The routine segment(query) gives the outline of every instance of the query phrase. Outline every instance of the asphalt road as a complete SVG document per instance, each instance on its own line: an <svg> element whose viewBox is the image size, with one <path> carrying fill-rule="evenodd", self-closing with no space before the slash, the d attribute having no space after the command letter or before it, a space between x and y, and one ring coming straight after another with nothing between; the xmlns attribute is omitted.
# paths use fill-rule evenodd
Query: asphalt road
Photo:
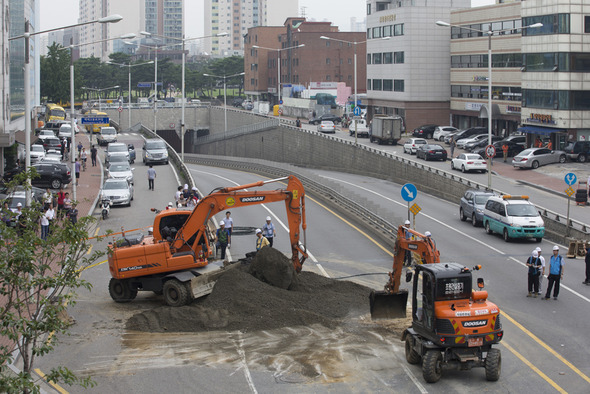
<svg viewBox="0 0 590 394"><path fill-rule="evenodd" d="M37 367L43 372L56 365L65 365L82 375L91 375L98 385L92 389L66 388L70 392L245 392L470 392L586 392L590 381L590 352L586 347L587 318L590 307L590 287L582 285L584 264L580 259L567 261L559 301L526 298L526 270L523 263L537 243L523 242L505 243L500 237L487 235L482 228L476 228L459 220L457 206L430 196L420 195L416 201L422 208L416 222L417 231L431 231L442 254L442 261L457 261L469 266L481 264L484 268L476 275L484 278L490 299L502 309L505 338L500 345L503 358L502 378L497 382L487 382L482 368L469 371L447 371L439 383L428 385L423 381L420 367L406 364L402 343L383 326L364 319L352 319L335 331L319 327L300 327L247 334L236 332L219 332L204 334L153 334L126 332L124 322L136 312L163 305L162 297L141 293L134 302L116 305L108 295L108 267L100 261L81 275L94 285L92 292L81 291L78 303L69 310L76 322L69 336L58 338L60 343L55 352L39 361ZM305 239L310 255L303 268L335 278L368 273L377 275L354 277L355 281L376 289L382 288L392 261L391 252L308 195L306 200L308 229ZM157 166L156 192L148 191L144 165L138 162L134 165L136 179L135 200L130 208L114 208L108 220L99 222L99 233L149 227L153 215L149 207L162 208L171 200L178 183L170 166ZM407 206L400 196L400 186L383 181L346 174L317 171L321 175L347 185L352 192L363 194L376 203L388 207L403 217ZM274 203L232 210L235 226L254 228L262 226L265 217L270 215L277 228L276 247L287 255L289 250L284 203ZM217 187L249 183L262 179L257 175L224 169L190 166L202 195ZM233 237L231 253L235 260L254 248L254 234ZM548 258L552 244L544 241L540 244ZM123 140L141 146L136 135ZM104 249L106 240L95 245Z"/></svg>

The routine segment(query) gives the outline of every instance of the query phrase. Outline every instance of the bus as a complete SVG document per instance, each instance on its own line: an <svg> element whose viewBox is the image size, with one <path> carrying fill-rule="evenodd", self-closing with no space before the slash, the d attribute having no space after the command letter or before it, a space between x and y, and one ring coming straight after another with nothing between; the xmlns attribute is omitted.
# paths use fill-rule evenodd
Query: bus
<svg viewBox="0 0 590 394"><path fill-rule="evenodd" d="M97 124L87 124L86 127L87 132L92 132L93 134L97 134L101 132L101 127L106 127L110 126L110 123L102 124ZM100 111L96 110L91 110L85 114L85 116L98 117L104 117L108 118L108 114L105 112Z"/></svg>
<svg viewBox="0 0 590 394"><path fill-rule="evenodd" d="M45 123L52 121L59 120L66 120L66 111L60 106L56 104L47 104L45 107Z"/></svg>

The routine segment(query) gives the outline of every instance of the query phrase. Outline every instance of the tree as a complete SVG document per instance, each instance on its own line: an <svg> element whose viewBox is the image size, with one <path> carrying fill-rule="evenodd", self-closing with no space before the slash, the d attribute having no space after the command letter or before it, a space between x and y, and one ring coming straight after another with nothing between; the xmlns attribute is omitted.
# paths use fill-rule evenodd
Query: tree
<svg viewBox="0 0 590 394"><path fill-rule="evenodd" d="M70 55L69 51L64 49L61 45L54 43L48 49L48 56L41 56L40 65L40 74L41 78L40 93L42 97L47 97L49 102L69 101L70 95L69 81L70 81L69 67L70 63Z"/></svg>
<svg viewBox="0 0 590 394"><path fill-rule="evenodd" d="M50 341L45 339L48 334L54 332L58 334L66 333L72 322L64 318L67 306L76 303L75 291L80 288L90 289L92 285L79 277L79 273L104 253L95 252L90 256L85 255L89 247L88 232L89 226L95 219L83 216L75 225L66 217L59 215L51 222L51 234L44 241L38 236L38 223L42 213L39 203L34 203L18 217L13 213L3 210L0 225L0 335L12 344L0 346L0 392L39 392L38 380L31 374L36 358L50 353L54 348L57 336ZM46 376L47 381L60 382L70 385L77 384L87 387L95 385L90 377L82 379L66 368L59 366L48 372ZM17 349L22 361L22 371L17 374L12 373L6 366L13 361L12 347ZM25 178L35 176L35 170L31 169L28 173L18 174L8 187L12 188L17 184L24 185Z"/></svg>

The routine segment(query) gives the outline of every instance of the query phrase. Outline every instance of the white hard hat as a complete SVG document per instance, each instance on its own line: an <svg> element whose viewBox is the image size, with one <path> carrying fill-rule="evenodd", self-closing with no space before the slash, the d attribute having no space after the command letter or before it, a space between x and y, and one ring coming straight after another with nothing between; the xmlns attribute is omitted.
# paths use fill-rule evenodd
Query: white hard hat
<svg viewBox="0 0 590 394"><path fill-rule="evenodd" d="M173 207L173 203L171 202L169 202L168 205L168 207Z"/></svg>
<svg viewBox="0 0 590 394"><path fill-rule="evenodd" d="M542 252L541 248L540 247L536 247L535 251L536 250L538 252Z"/></svg>
<svg viewBox="0 0 590 394"><path fill-rule="evenodd" d="M425 234L426 237L430 237L431 235L432 234L428 231L426 231Z"/></svg>
<svg viewBox="0 0 590 394"><path fill-rule="evenodd" d="M269 217L268 215L266 218L267 221L270 221L271 219L270 215Z"/></svg>
<svg viewBox="0 0 590 394"><path fill-rule="evenodd" d="M188 189L188 184L185 184L184 187L184 189Z"/></svg>
<svg viewBox="0 0 590 394"><path fill-rule="evenodd" d="M255 232L257 234L261 233L262 232L261 229L256 229Z"/></svg>
<svg viewBox="0 0 590 394"><path fill-rule="evenodd" d="M556 250L559 250L559 246L555 245L553 248L554 252Z"/></svg>
<svg viewBox="0 0 590 394"><path fill-rule="evenodd" d="M409 220L405 220L404 224L407 225L411 224L410 223L410 221Z"/></svg>
<svg viewBox="0 0 590 394"><path fill-rule="evenodd" d="M197 187L192 187L192 188L193 191L197 191L198 190Z"/></svg>
<svg viewBox="0 0 590 394"><path fill-rule="evenodd" d="M22 203L18 202L20 203L17 203L17 207L22 207Z"/></svg>
<svg viewBox="0 0 590 394"><path fill-rule="evenodd" d="M219 224L220 225L224 226L225 224L225 222L224 221L220 221Z"/></svg>
<svg viewBox="0 0 590 394"><path fill-rule="evenodd" d="M534 257L538 257L538 253L535 249L532 253L533 258Z"/></svg>

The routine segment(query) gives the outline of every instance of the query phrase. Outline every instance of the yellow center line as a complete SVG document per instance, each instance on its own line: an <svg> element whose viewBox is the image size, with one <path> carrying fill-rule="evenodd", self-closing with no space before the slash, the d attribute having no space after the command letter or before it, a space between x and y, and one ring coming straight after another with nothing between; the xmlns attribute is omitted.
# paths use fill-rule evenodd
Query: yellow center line
<svg viewBox="0 0 590 394"><path fill-rule="evenodd" d="M59 392L63 394L68 394L68 391L67 391L57 384L51 381L47 381L45 377L46 375L39 369L34 369L35 372L44 380L55 389Z"/></svg>
<svg viewBox="0 0 590 394"><path fill-rule="evenodd" d="M540 370L522 355L511 346L504 340L500 343L514 354L518 358L546 381L552 386L559 392L564 393L568 393L558 385L550 378Z"/></svg>
<svg viewBox="0 0 590 394"><path fill-rule="evenodd" d="M590 383L590 378L562 356L546 344L531 332L518 322L507 314L503 309L501 312L507 319L535 341L571 369L577 374L589 383Z"/></svg>

